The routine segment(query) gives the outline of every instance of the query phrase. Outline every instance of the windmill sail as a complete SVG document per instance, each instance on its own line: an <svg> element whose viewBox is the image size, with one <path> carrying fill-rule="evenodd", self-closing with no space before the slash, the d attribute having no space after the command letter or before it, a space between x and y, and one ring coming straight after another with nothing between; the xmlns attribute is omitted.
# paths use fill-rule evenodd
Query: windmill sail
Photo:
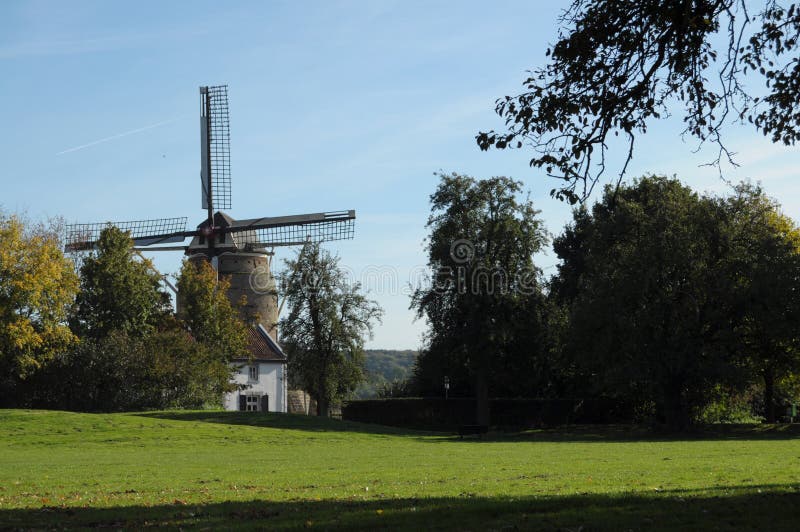
<svg viewBox="0 0 800 532"><path fill-rule="evenodd" d="M230 134L229 113L227 85L201 87L201 182L202 208L214 210L231 208Z"/></svg>
<svg viewBox="0 0 800 532"><path fill-rule="evenodd" d="M225 231L230 234L238 246L257 248L301 245L308 241L317 242L352 239L354 232L355 210L319 213L277 217L273 217L234 221Z"/></svg>
<svg viewBox="0 0 800 532"><path fill-rule="evenodd" d="M190 233L186 232L187 217L179 217L134 221L93 223L83 224L72 224L66 226L66 241L65 250L70 251L90 250L95 247L102 231L109 227L114 226L123 231L128 232L137 246L148 246L157 244L182 242Z"/></svg>

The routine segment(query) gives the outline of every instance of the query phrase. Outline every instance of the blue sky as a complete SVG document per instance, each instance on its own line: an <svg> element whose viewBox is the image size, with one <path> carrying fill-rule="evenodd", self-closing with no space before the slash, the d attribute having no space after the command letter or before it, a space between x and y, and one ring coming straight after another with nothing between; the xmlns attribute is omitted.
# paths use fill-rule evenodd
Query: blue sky
<svg viewBox="0 0 800 532"><path fill-rule="evenodd" d="M70 222L81 222L188 216L191 227L203 220L199 194L198 86L228 83L230 96L233 193L232 217L241 218L349 209L357 210L356 239L329 245L356 279L364 280L387 313L370 347L418 348L426 325L409 310L408 286L425 264L424 238L429 196L436 185L435 170L454 171L480 177L507 175L523 180L550 231L557 234L569 217L569 208L548 196L553 183L528 167L526 151L480 152L473 138L478 131L502 126L493 111L495 98L519 92L526 70L542 64L547 43L554 41L561 2L406 2L345 2L3 2L0 6L0 88L2 209L35 217L62 216ZM800 219L800 186L797 149L771 145L751 129L731 127L727 137L741 167L726 170L726 178L758 180L795 220ZM697 167L715 156L712 148L693 155L694 142L681 140L678 120L656 123L640 141L629 176L652 172L678 175L700 191L726 191L715 170ZM177 271L181 256L177 253L153 255L157 265L164 273ZM536 258L548 274L556 259L549 252ZM278 262L291 253L281 250Z"/></svg>

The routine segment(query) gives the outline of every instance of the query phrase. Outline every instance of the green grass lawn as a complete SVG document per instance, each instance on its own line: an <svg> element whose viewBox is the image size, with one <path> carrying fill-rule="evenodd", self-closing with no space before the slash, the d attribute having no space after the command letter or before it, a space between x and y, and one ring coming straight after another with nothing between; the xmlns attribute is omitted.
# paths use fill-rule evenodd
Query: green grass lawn
<svg viewBox="0 0 800 532"><path fill-rule="evenodd" d="M664 437L629 427L579 428L492 435L483 440L461 440L451 435L417 432L299 416L203 412L171 412L131 414L81 414L42 411L0 410L0 528L166 527L189 528L456 529L460 530L541 529L638 529L800 530L800 431L797 426L712 429L686 436Z"/></svg>

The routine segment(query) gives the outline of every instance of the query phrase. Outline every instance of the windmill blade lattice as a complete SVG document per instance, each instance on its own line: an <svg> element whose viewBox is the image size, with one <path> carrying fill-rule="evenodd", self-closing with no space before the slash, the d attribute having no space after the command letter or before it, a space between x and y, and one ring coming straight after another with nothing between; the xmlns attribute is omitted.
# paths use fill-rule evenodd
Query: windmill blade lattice
<svg viewBox="0 0 800 532"><path fill-rule="evenodd" d="M223 209L228 209L232 208L231 195L230 134L228 95L227 85L201 87L201 177L203 189L203 208L209 208L210 202L212 210ZM208 192L210 182L210 199Z"/></svg>
<svg viewBox="0 0 800 532"><path fill-rule="evenodd" d="M302 245L308 241L320 242L352 239L354 234L355 211L339 211L334 212L236 221L233 226L227 229L238 245L242 247L258 248Z"/></svg>
<svg viewBox="0 0 800 532"><path fill-rule="evenodd" d="M103 230L109 227L114 226L123 231L128 232L136 245L145 246L162 243L169 243L182 242L186 237L187 217L179 217L132 221L92 223L84 224L71 224L66 226L66 244L65 248L69 251L76 251L93 249Z"/></svg>

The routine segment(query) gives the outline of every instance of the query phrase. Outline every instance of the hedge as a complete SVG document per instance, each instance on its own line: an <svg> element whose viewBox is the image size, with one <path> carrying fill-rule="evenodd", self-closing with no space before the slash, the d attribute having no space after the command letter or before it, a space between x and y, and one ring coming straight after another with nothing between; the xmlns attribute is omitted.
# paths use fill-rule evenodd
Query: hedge
<svg viewBox="0 0 800 532"><path fill-rule="evenodd" d="M344 403L341 417L346 420L410 428L449 430L454 430L463 425L474 424L476 404L473 398L393 398L389 399L355 400ZM632 418L623 406L610 399L490 399L492 426L521 428L544 427L578 423L616 423L628 421Z"/></svg>

